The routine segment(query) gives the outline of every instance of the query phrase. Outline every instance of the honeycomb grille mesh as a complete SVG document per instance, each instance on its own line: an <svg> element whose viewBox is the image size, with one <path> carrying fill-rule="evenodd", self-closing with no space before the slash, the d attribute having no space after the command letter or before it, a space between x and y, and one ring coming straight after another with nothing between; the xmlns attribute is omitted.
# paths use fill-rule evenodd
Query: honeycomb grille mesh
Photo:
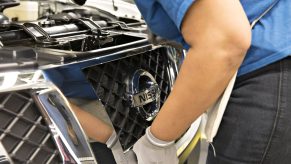
<svg viewBox="0 0 291 164"><path fill-rule="evenodd" d="M171 89L171 85L169 81L169 76L167 67L168 65L167 55L165 53L164 49L158 49L156 50L150 51L130 57L96 66L91 67L84 69L87 78L93 86L96 93L101 100L108 114L119 137L119 139L124 150L128 149L144 134L145 130L151 123L142 118L136 109L131 109L127 99L125 98L126 88L126 79L128 79L128 76L132 75L135 70L142 69L148 71L156 80L158 84L161 91L161 107L169 94Z"/></svg>
<svg viewBox="0 0 291 164"><path fill-rule="evenodd" d="M14 163L35 163L39 164L46 163L61 163L61 159L58 151L55 146L52 136L48 128L44 122L44 119L35 104L29 93L29 90L25 90L23 91L19 91L3 93L0 93L0 141L3 145L10 157Z"/></svg>

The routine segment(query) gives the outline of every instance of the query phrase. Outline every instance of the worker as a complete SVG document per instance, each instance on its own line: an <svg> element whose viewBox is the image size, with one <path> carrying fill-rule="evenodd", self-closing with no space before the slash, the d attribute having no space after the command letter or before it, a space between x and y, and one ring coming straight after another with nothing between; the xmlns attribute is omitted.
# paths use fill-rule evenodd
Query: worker
<svg viewBox="0 0 291 164"><path fill-rule="evenodd" d="M285 164L290 163L291 137L291 58L287 56L291 55L291 0L279 0L272 10L267 14L251 30L250 23L278 0L259 1L245 0L136 0L136 3L149 27L153 33L162 37L180 42L188 51L175 84L173 90L150 127L146 130L146 134L133 146L139 164L149 164L153 163L166 164L178 163L174 141L180 137L201 114L211 107L223 92L233 75L238 69L238 76L217 135L214 140L213 145L216 152L216 157L211 147L209 150L207 164L230 164L255 163L272 164L276 163Z"/></svg>

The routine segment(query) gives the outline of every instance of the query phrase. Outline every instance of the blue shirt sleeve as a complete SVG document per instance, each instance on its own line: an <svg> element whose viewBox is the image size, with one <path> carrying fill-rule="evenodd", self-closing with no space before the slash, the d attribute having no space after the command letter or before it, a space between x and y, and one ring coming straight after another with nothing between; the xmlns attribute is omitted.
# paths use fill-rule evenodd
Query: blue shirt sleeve
<svg viewBox="0 0 291 164"><path fill-rule="evenodd" d="M62 67L45 70L43 72L45 79L50 81L54 83L62 92L66 97L73 98L98 99L93 88L87 80L81 69L78 65L70 65L68 66L64 66Z"/></svg>
<svg viewBox="0 0 291 164"><path fill-rule="evenodd" d="M153 33L167 39L174 40L181 43L186 47L188 47L187 46L182 36L180 29L181 24L186 13L190 6L193 4L194 0L136 0L136 4L144 18L149 27Z"/></svg>
<svg viewBox="0 0 291 164"><path fill-rule="evenodd" d="M176 27L180 30L183 19L190 6L196 1L194 0L157 0L162 7L166 12L171 20L175 23Z"/></svg>

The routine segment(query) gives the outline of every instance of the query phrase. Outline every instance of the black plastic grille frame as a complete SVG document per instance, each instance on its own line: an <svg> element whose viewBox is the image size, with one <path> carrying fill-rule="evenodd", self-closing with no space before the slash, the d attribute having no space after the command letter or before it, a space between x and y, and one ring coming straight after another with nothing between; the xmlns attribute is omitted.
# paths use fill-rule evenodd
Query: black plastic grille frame
<svg viewBox="0 0 291 164"><path fill-rule="evenodd" d="M45 122L43 117L34 102L30 94L30 90L23 90L21 91L17 91L2 93L0 93L0 141L3 145L10 157L14 163L32 163L36 164L49 163L61 163L61 159L58 151L52 138L52 136Z"/></svg>
<svg viewBox="0 0 291 164"><path fill-rule="evenodd" d="M163 48L161 48L130 57L96 66L91 67L84 69L87 78L94 88L97 95L101 100L107 112L118 135L122 146L124 150L128 149L145 133L145 129L150 126L151 122L144 120L136 109L130 107L129 103L125 95L127 85L126 81L136 70L141 69L148 71L156 80L159 85L161 92L161 107L171 91L171 83L169 82L168 61L167 51Z"/></svg>

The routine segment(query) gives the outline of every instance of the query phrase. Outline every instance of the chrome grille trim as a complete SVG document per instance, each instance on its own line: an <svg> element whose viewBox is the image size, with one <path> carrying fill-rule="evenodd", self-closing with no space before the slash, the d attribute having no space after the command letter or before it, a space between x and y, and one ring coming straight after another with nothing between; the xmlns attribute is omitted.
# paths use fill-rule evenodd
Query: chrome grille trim
<svg viewBox="0 0 291 164"><path fill-rule="evenodd" d="M167 47L159 47L159 48L122 59L86 68L84 70L85 75L103 104L114 126L124 151L126 151L143 135L145 130L151 123L140 116L137 110L132 109L127 97L126 96L126 88L129 76L139 69L142 69L149 72L156 80L161 93L161 106L164 103L172 88L173 83L177 74L177 66L170 57L172 55L177 55L178 51L169 51Z"/></svg>
<svg viewBox="0 0 291 164"><path fill-rule="evenodd" d="M50 83L43 81L27 84L16 85L11 88L8 88L4 90L0 90L0 147L2 144L5 152L0 151L0 155L6 152L8 160L11 158L10 163L39 163L37 164L46 163L76 163L80 164L83 163L90 164L97 163L91 150L90 146L87 141L87 139L77 119L71 110L66 99L55 86ZM63 109L68 113L68 116L78 133L77 137L79 141L82 141L81 146L73 148L73 147L63 133L64 133L59 125L58 127L56 118L52 117L50 114L55 113L61 109L50 106L42 105L48 101L45 99L38 99L42 96L44 96L49 93L52 93L57 96L57 100L63 105ZM59 119L64 118L62 115ZM50 113L47 111L53 111ZM4 157L0 159L5 159Z"/></svg>
<svg viewBox="0 0 291 164"><path fill-rule="evenodd" d="M17 163L21 162L30 163L35 163L39 153L44 151L47 156L42 156L42 160L37 163L47 163L49 159L54 163L59 158L57 149L50 145L54 142L48 128L46 126L43 121L44 118L42 117L29 94L30 90L23 90L21 91L17 91L1 93L1 101L0 114L5 117L4 114L9 118L5 120L1 119L2 125L0 131L0 141L3 145L12 160Z"/></svg>
<svg viewBox="0 0 291 164"><path fill-rule="evenodd" d="M53 135L56 144L65 163L84 163L89 164L97 163L88 142L87 143L87 138L75 116L71 110L69 106L68 102L63 95L59 92L57 88L53 87L48 89L33 92L33 97L40 109L42 113L46 118L46 121ZM74 130L76 134L77 139L79 143L75 144L73 140L68 134L68 129L64 129L69 125L68 123L72 124ZM56 96L56 102L52 104L51 100L49 98L50 94ZM84 157L88 159L86 162L82 160Z"/></svg>

